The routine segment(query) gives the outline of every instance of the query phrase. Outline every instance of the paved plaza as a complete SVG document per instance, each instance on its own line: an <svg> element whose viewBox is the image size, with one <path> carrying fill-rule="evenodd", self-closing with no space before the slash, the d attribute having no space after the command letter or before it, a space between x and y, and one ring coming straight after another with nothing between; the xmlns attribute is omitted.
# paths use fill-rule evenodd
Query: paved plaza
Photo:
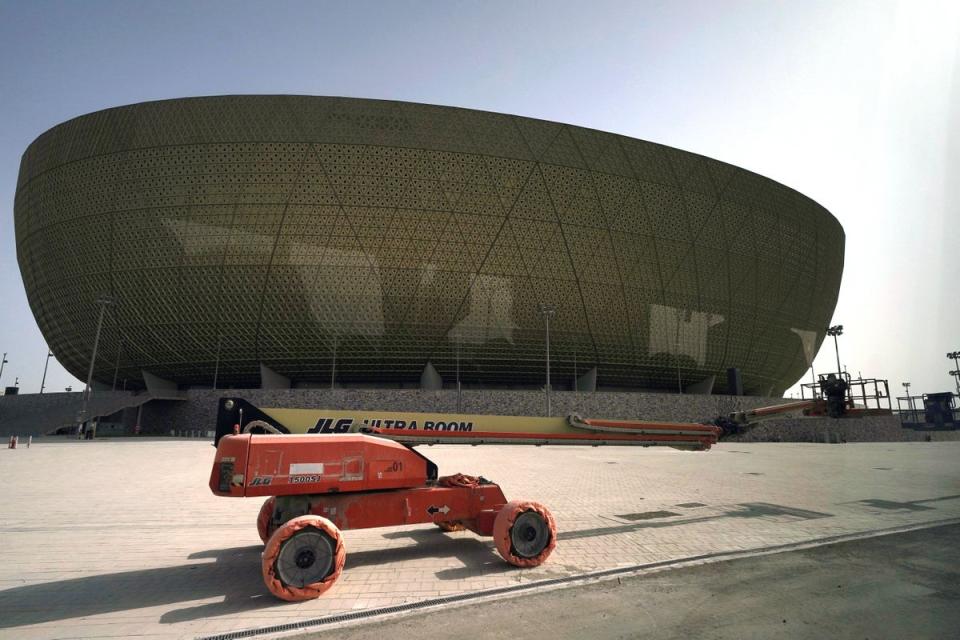
<svg viewBox="0 0 960 640"><path fill-rule="evenodd" d="M0 637L31 639L125 637L192 638L297 622L324 616L642 564L731 551L746 551L960 519L960 443L794 444L723 443L707 453L625 447L424 447L419 450L438 463L442 475L460 471L500 482L507 497L539 500L552 510L560 531L559 545L545 566L523 570L504 564L490 541L468 532L444 533L429 525L344 532L348 563L338 583L318 600L293 604L276 601L263 586L259 566L261 545L254 524L261 500L217 498L206 488L214 451L207 441L171 440L60 441L48 439L27 449L0 450L0 467L5 483L0 504L0 532L4 540L0 570Z"/></svg>
<svg viewBox="0 0 960 640"><path fill-rule="evenodd" d="M520 598L483 599L455 608L435 608L427 612L388 617L335 630L336 640L374 640L421 637L428 626L432 638L548 638L552 640L622 640L627 639L686 640L705 638L712 640L845 640L957 640L960 619L960 524L951 524L767 554L755 554L727 561L696 564L581 584L574 588L540 590ZM316 640L331 637L330 630L298 634L294 640Z"/></svg>

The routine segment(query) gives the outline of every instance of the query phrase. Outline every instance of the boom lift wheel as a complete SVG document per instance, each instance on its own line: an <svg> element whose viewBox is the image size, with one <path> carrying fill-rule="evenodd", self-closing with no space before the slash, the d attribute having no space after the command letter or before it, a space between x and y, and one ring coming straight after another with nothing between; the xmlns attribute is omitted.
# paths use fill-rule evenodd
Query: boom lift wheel
<svg viewBox="0 0 960 640"><path fill-rule="evenodd" d="M549 557L556 545L556 526L553 518L548 509L539 503L530 501L512 501L503 506L495 518L493 534L498 551L507 562L517 567L532 567L540 565Z"/></svg>
<svg viewBox="0 0 960 640"><path fill-rule="evenodd" d="M319 516L307 515L295 518L280 526L268 540L262 556L262 571L265 584L275 596L288 601L302 601L316 598L330 588L342 572L345 559L345 549L340 530L327 519Z"/></svg>
<svg viewBox="0 0 960 640"><path fill-rule="evenodd" d="M272 518L276 500L275 496L271 496L265 501L260 510L257 520L257 527L258 533L263 543L267 542L273 532L272 529Z"/></svg>

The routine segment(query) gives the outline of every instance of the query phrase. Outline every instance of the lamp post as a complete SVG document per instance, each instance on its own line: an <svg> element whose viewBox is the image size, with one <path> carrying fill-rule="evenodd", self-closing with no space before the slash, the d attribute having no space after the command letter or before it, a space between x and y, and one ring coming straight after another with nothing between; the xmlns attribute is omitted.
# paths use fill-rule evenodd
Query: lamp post
<svg viewBox="0 0 960 640"><path fill-rule="evenodd" d="M577 352L575 347L574 355L573 372L573 387L575 394L575 402L579 407L579 388L577 374L578 370L577 365Z"/></svg>
<svg viewBox="0 0 960 640"><path fill-rule="evenodd" d="M45 360L45 365L41 383L40 394L44 393L45 383L45 378L46 378L49 360L52 356L52 352L48 348L48 353Z"/></svg>
<svg viewBox="0 0 960 640"><path fill-rule="evenodd" d="M115 300L109 296L102 296L95 301L100 306L100 310L95 337L92 354L88 370L88 374L84 391L82 408L79 421L81 424L87 420L87 412L91 388L92 376L98 349L101 330L105 313L107 307L115 304Z"/></svg>
<svg viewBox="0 0 960 640"><path fill-rule="evenodd" d="M222 334L218 333L218 338L216 355L215 362L215 369L213 379L213 390L217 390L218 377L219 371L219 363L221 350L222 340Z"/></svg>
<svg viewBox="0 0 960 640"><path fill-rule="evenodd" d="M835 344L835 348L837 360L838 376L842 377L843 372L840 363L837 337L843 334L843 325L835 325L828 328L826 334L834 338Z"/></svg>
<svg viewBox="0 0 960 640"><path fill-rule="evenodd" d="M678 386L678 394L683 395L681 373L679 358L679 341L680 319L678 315L675 336L675 350L674 352Z"/></svg>
<svg viewBox="0 0 960 640"><path fill-rule="evenodd" d="M957 386L957 393L960 397L960 351L955 351L946 354L946 358L954 360L956 366L955 370L950 372L951 375L955 376L955 382Z"/></svg>
<svg viewBox="0 0 960 640"><path fill-rule="evenodd" d="M338 342L338 336L335 336L334 339L332 357L331 371L330 384L330 390L333 391L335 387L336 362Z"/></svg>
<svg viewBox="0 0 960 640"><path fill-rule="evenodd" d="M460 375L460 337L458 333L456 348L456 377L457 399L457 413L461 413L461 392L462 394Z"/></svg>
<svg viewBox="0 0 960 640"><path fill-rule="evenodd" d="M1 361L0 359L0 378L2 378L2 375L3 367L8 361L7 357L7 352L4 352L2 359Z"/></svg>
<svg viewBox="0 0 960 640"><path fill-rule="evenodd" d="M552 415L551 406L550 362L550 318L556 313L556 309L554 305L546 304L539 304L539 313L545 318L545 333L546 353L545 357L546 363L546 408L548 417Z"/></svg>
<svg viewBox="0 0 960 640"><path fill-rule="evenodd" d="M914 406L912 397L910 396L909 389L912 383L908 382L903 382L902 385L905 389L907 395L908 403L911 413L914 411Z"/></svg>
<svg viewBox="0 0 960 640"><path fill-rule="evenodd" d="M121 338L118 343L118 345L115 362L115 366L111 390L114 391L116 390L116 384L118 375L119 365L121 355L123 346L123 339Z"/></svg>

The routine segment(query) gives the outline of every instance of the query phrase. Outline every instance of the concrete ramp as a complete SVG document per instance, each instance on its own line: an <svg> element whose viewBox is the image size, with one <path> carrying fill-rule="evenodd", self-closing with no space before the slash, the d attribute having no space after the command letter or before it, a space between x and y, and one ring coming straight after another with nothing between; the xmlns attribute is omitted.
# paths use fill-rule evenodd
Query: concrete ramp
<svg viewBox="0 0 960 640"><path fill-rule="evenodd" d="M79 392L72 393L59 393L0 396L0 436L33 436L51 433L60 428L75 425L83 405L83 394ZM169 400L182 398L175 396L159 398L146 392L114 391L94 392L90 398L87 409L88 417L97 419L114 414L124 409L137 407L155 399Z"/></svg>

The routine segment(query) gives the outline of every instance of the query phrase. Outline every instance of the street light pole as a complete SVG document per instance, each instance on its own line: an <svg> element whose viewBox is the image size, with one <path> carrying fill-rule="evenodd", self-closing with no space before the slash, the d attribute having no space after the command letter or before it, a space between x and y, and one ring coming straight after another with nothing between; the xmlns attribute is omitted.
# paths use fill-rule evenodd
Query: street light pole
<svg viewBox="0 0 960 640"><path fill-rule="evenodd" d="M949 372L956 378L955 381L957 388L957 393L960 397L960 351L954 351L946 354L946 358L954 360L956 366L956 370Z"/></svg>
<svg viewBox="0 0 960 640"><path fill-rule="evenodd" d="M914 406L912 397L910 396L909 389L912 383L908 382L903 382L902 385L905 389L907 395L908 403L911 413L914 411Z"/></svg>
<svg viewBox="0 0 960 640"><path fill-rule="evenodd" d="M840 362L837 337L843 334L843 325L837 325L827 328L827 335L834 337L838 372L838 376L842 378L843 371Z"/></svg>
<svg viewBox="0 0 960 640"><path fill-rule="evenodd" d="M40 394L44 393L45 384L45 380L47 372L50 357L52 357L52 353L48 348L48 353L46 357L44 370L41 383Z"/></svg>
<svg viewBox="0 0 960 640"><path fill-rule="evenodd" d="M116 385L118 374L119 365L120 357L122 352L123 342L122 337L118 344L118 346L115 363L115 367L112 384L112 391L116 391Z"/></svg>
<svg viewBox="0 0 960 640"><path fill-rule="evenodd" d="M4 352L2 359L0 359L0 378L2 378L2 374L4 363L5 365L8 361L7 357L7 352Z"/></svg>
<svg viewBox="0 0 960 640"><path fill-rule="evenodd" d="M105 313L107 306L114 305L114 300L108 296L102 296L95 301L100 305L100 310L91 359L88 370L88 374L84 392L80 420L81 424L86 421L94 367L98 349L101 330Z"/></svg>
<svg viewBox="0 0 960 640"><path fill-rule="evenodd" d="M456 351L456 377L457 399L457 413L461 413L461 391L460 368L460 338L458 333Z"/></svg>
<svg viewBox="0 0 960 640"><path fill-rule="evenodd" d="M556 309L554 305L546 304L539 304L539 312L545 318L546 358L546 412L548 417L552 415L551 398L550 369L550 318L556 313Z"/></svg>
<svg viewBox="0 0 960 640"><path fill-rule="evenodd" d="M338 337L335 337L333 345L332 362L331 370L330 387L332 392L335 388L336 360L337 355Z"/></svg>
<svg viewBox="0 0 960 640"><path fill-rule="evenodd" d="M218 334L218 339L216 355L215 362L215 368L213 380L213 390L217 390L218 377L219 369L219 363L221 351L222 338L222 334Z"/></svg>
<svg viewBox="0 0 960 640"><path fill-rule="evenodd" d="M573 385L574 391L575 402L579 407L579 387L578 383L577 352L575 347L574 355L573 372Z"/></svg>

